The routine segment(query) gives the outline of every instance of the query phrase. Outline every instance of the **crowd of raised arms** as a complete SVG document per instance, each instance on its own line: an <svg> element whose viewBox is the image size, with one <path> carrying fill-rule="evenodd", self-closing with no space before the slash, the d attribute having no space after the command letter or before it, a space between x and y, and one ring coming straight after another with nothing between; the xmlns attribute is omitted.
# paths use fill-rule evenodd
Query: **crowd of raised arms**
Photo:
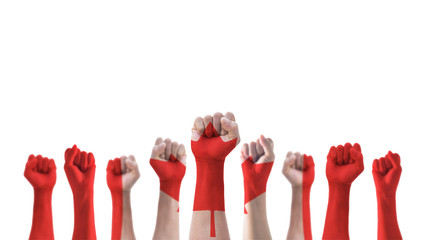
<svg viewBox="0 0 427 240"><path fill-rule="evenodd" d="M196 161L197 177L190 234L190 239L230 239L225 212L223 171L225 158L240 142L238 125L233 114L228 112L224 114L219 113L196 118L192 129L191 148ZM243 239L271 239L266 210L266 189L267 181L275 159L273 140L262 135L258 140L242 145L240 158L244 180L244 216ZM186 151L184 145L167 139L158 138L153 148L150 163L160 180L160 191L156 226L152 239L179 240L179 199L181 182L186 172ZM329 200L322 239L349 239L348 225L349 213L349 197L351 184L364 170L363 155L359 144L347 144L336 146L332 146L327 156L326 173L329 184ZM91 240L96 238L93 201L93 186L96 168L94 155L90 152L82 151L75 145L65 151L65 162L64 169L73 193L74 203L74 224L73 239ZM291 240L312 239L310 213L310 191L315 175L315 164L311 156L297 152L287 152L282 171L292 186L292 197L290 223L287 238ZM136 239L133 228L130 195L132 187L140 176L138 165L134 156L130 155L110 160L107 167L107 182L112 198L112 228L111 239ZM29 239L54 239L51 201L52 193L56 180L56 166L54 160L42 156L29 155L24 174L34 189L34 205L32 226ZM400 159L399 155L390 151L383 157L373 160L372 171L376 189L378 212L378 239L402 239L397 220L395 196L401 173Z"/></svg>

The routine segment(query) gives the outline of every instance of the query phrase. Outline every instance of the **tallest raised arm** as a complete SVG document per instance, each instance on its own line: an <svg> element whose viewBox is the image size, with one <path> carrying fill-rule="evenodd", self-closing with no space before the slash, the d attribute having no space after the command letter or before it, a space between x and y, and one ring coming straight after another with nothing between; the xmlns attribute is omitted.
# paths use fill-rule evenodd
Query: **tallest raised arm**
<svg viewBox="0 0 427 240"><path fill-rule="evenodd" d="M95 173L95 168L96 170L94 155L90 152L80 151L75 144L72 148L68 148L65 153L65 160L64 169L73 193L74 203L74 225L73 240L81 239L92 240L96 239L93 198L93 188Z"/></svg>
<svg viewBox="0 0 427 240"><path fill-rule="evenodd" d="M232 113L227 112L223 115L222 113L216 113L213 115L208 115L203 118L196 117L192 131L191 148L196 160L197 172L197 178L192 220L190 234L190 239L206 239L210 237L215 237L219 239L230 239L226 220L224 198L224 190L223 169L226 156L231 152L240 141L238 126Z"/></svg>

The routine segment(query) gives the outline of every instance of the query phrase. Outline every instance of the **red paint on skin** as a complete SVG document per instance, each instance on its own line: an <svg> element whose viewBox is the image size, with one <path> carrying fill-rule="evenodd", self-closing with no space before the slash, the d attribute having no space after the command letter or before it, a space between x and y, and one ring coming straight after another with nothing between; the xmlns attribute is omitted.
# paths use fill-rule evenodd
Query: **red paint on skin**
<svg viewBox="0 0 427 240"><path fill-rule="evenodd" d="M160 190L162 191L174 199L179 202L180 186L186 170L186 166L180 161L178 161L176 157L170 154L170 161L163 161L154 159L150 159L150 164L155 171L159 177L160 183Z"/></svg>
<svg viewBox="0 0 427 240"><path fill-rule="evenodd" d="M328 205L323 235L322 239L350 239L348 230L349 218L349 200L351 184L364 169L363 160L360 146L357 142L353 146L347 142L344 146L340 145L331 147L327 159L326 174L328 179L329 189L329 196Z"/></svg>
<svg viewBox="0 0 427 240"><path fill-rule="evenodd" d="M400 156L396 153L389 152L384 158L374 160L372 170L374 180L376 189L377 203L378 225L377 236L379 240L394 239L398 240L403 238L402 237L398 224L396 209L396 193L402 170L400 163Z"/></svg>
<svg viewBox="0 0 427 240"><path fill-rule="evenodd" d="M81 152L75 144L72 148L68 148L65 152L65 162L64 169L73 192L74 202L74 226L73 239L81 239L96 240L96 235L93 200L93 188L96 165L94 157L92 153Z"/></svg>
<svg viewBox="0 0 427 240"><path fill-rule="evenodd" d="M113 210L112 213L112 231L111 240L120 240L121 238L122 225L123 215L123 192L122 177L121 158L115 158L114 160L110 160L107 167L107 182L111 192Z"/></svg>
<svg viewBox="0 0 427 240"><path fill-rule="evenodd" d="M252 156L251 156L241 164L244 178L244 191L245 189L244 203L245 205L252 200L262 194L266 192L266 187L269 176L274 162L261 163L257 164L253 162ZM247 210L244 206L244 213L247 214Z"/></svg>
<svg viewBox="0 0 427 240"><path fill-rule="evenodd" d="M204 133L198 141L191 141L191 147L196 160L197 170L197 178L194 203L193 211L210 211L211 216L210 233L211 238L216 236L214 212L217 211L225 211L224 196L224 190L223 171L225 158L236 146L237 138L227 142L223 141L210 122L206 127Z"/></svg>
<svg viewBox="0 0 427 240"><path fill-rule="evenodd" d="M311 225L310 202L310 193L312 184L314 180L315 174L315 165L312 156L308 156L304 154L303 157L303 179L302 202L302 211L303 221L304 239L307 240L311 240L312 238Z"/></svg>
<svg viewBox="0 0 427 240"><path fill-rule="evenodd" d="M52 215L52 207L51 202L53 189L56 182L56 167L53 159L49 159L38 155L39 156L30 155L24 171L24 175L34 188L34 197L33 218L31 232L29 238L30 240L35 239L40 239L53 240L54 238Z"/></svg>

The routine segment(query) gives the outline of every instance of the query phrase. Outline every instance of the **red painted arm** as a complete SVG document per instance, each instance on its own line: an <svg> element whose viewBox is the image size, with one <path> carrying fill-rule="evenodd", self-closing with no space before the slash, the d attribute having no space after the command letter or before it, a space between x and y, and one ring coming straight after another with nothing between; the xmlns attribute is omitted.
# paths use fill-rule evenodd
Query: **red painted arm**
<svg viewBox="0 0 427 240"><path fill-rule="evenodd" d="M376 189L378 212L378 240L401 240L402 238L398 224L396 209L396 192L402 170L400 163L400 156L390 151L384 158L374 159L372 171L375 183Z"/></svg>
<svg viewBox="0 0 427 240"><path fill-rule="evenodd" d="M39 155L36 158L34 155L30 155L24 172L24 175L34 188L34 198L33 219L31 231L29 238L30 240L34 239L44 239L49 240L54 239L52 216L52 206L51 201L53 188L56 182L56 167L53 159L44 158Z"/></svg>
<svg viewBox="0 0 427 240"><path fill-rule="evenodd" d="M65 162L64 169L73 193L74 203L74 226L73 239L78 240L82 239L91 240L96 239L96 234L94 217L93 196L93 186L96 166L94 157L92 153L80 152L80 151L75 144L73 147L66 150L65 155Z"/></svg>
<svg viewBox="0 0 427 240"><path fill-rule="evenodd" d="M351 184L364 169L363 158L360 146L356 143L353 147L350 143L346 143L345 146L340 145L337 147L331 147L328 157L326 173L329 183L329 200L324 229L323 239L349 239L348 225L349 209L349 196Z"/></svg>

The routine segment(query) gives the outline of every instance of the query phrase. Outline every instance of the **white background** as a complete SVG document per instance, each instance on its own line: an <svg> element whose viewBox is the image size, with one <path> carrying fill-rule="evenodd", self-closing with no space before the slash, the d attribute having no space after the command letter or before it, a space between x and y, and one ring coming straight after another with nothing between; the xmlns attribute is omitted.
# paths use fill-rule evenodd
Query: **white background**
<svg viewBox="0 0 427 240"><path fill-rule="evenodd" d="M106 182L105 168L108 160L124 154L135 154L143 175L132 190L132 204L136 236L140 239L150 239L154 231L158 196L158 179L149 164L151 149L157 136L167 137L185 144L188 152L187 172L182 184L180 203L180 230L182 239L188 239L192 211L196 173L194 158L190 149L191 128L195 117L220 111L234 112L241 131L242 143L254 140L262 133L275 141L276 160L268 184L267 195L269 224L274 239L285 239L289 222L291 189L281 170L286 151L293 150L313 155L316 165L316 176L311 195L312 227L314 239L321 239L328 198L328 188L325 173L326 155L331 145L360 142L365 159L365 170L352 184L350 206L350 235L352 239L375 239L377 222L375 188L371 172L372 160L384 156L389 149L401 154L403 171L397 194L398 220L404 239L425 239L426 193L425 187L427 118L426 114L427 46L427 3L423 1L169 1L148 1L1 1L0 6L0 148L1 157L0 239L26 239L29 235L32 217L33 189L22 174L28 154L41 154L55 159L58 167L56 184L53 194L53 216L56 239L70 239L73 231L73 209L72 194L63 169L63 152L75 143L83 150L94 152L97 168L95 182L95 208L97 235L99 239L109 239L111 231L111 198ZM243 220L243 186L239 155L241 144L227 157L225 169L226 212L232 239L241 239Z"/></svg>

